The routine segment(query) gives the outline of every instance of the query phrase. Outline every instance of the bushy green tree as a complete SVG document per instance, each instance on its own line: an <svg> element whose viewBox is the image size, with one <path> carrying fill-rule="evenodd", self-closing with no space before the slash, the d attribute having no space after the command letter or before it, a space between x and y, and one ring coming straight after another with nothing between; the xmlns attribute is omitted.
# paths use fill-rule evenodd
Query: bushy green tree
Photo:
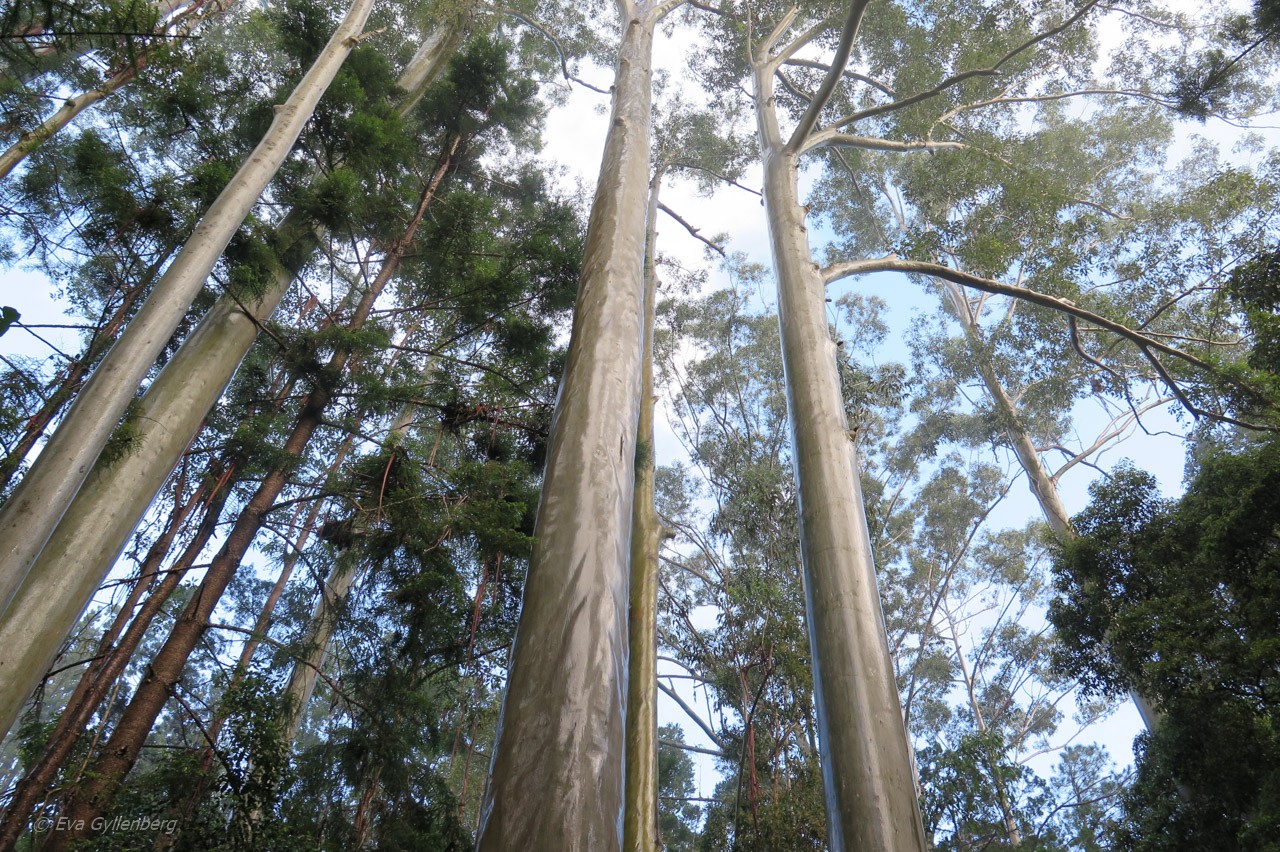
<svg viewBox="0 0 1280 852"><path fill-rule="evenodd" d="M1270 440L1226 446L1204 443L1193 461L1186 494L1177 501L1161 498L1154 477L1128 466L1091 488L1092 503L1076 520L1082 538L1061 548L1054 569L1063 598L1051 607L1050 616L1064 639L1060 665L1093 692L1114 692L1129 682L1155 697L1164 716L1159 728L1139 741L1137 780L1125 800L1126 820L1115 835L1118 848L1141 850L1234 848L1273 849L1280 841L1277 804L1280 793L1280 740L1276 736L1280 642L1275 613L1280 610L1280 565L1276 560L1276 530L1280 520L1280 444Z"/></svg>

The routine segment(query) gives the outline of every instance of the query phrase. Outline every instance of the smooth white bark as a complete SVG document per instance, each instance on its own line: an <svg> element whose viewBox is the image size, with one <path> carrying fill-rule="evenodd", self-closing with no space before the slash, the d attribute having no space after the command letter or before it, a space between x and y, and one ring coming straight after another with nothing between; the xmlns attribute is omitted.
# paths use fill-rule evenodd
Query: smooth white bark
<svg viewBox="0 0 1280 852"><path fill-rule="evenodd" d="M284 160L321 97L359 37L375 0L356 0L324 49L287 101L277 107L271 127L228 186L213 203L150 296L90 378L0 514L0 607L6 609L102 450L153 363L182 320L226 246Z"/></svg>
<svg viewBox="0 0 1280 852"><path fill-rule="evenodd" d="M778 307L800 519L801 552L827 812L828 842L831 851L876 850L883 852L923 852L927 845L917 804L912 758L884 625L854 446L847 436L847 421L836 368L836 348L828 333L823 276L812 258L796 183L796 150L803 149L803 136L783 142L774 110L771 65L761 62L754 73L756 107L765 174L765 200L778 294Z"/></svg>
<svg viewBox="0 0 1280 852"><path fill-rule="evenodd" d="M33 151L91 106L111 95L117 89L133 78L137 69L131 68L115 75L98 87L68 99L38 127L23 133L15 143L0 156L0 181L4 178Z"/></svg>

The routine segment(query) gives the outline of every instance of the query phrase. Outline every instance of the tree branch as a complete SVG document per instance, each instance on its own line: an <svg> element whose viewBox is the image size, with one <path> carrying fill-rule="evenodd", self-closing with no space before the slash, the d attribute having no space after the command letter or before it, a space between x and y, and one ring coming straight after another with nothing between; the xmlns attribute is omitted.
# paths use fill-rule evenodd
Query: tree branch
<svg viewBox="0 0 1280 852"><path fill-rule="evenodd" d="M663 738L658 738L658 744L663 745L687 751L710 755L722 758L726 756L724 752L720 750L706 748Z"/></svg>
<svg viewBox="0 0 1280 852"><path fill-rule="evenodd" d="M998 74L1001 67L1019 54L1064 31L1085 15L1097 4L1099 0L1089 0L1074 14L1059 25L1035 36L1014 48L993 65L982 69L975 69L953 75L933 88L899 100L894 102L867 109L838 120L832 127L843 127L860 120L904 108L937 96L967 80L980 76L994 76Z"/></svg>
<svg viewBox="0 0 1280 852"><path fill-rule="evenodd" d="M853 44L863 15L870 0L852 0L831 67L807 109L800 119L784 149L787 153L797 153L816 127L821 112L832 96L852 53Z"/></svg>
<svg viewBox="0 0 1280 852"><path fill-rule="evenodd" d="M897 97L896 91L887 84L846 68L842 73L844 77L867 84L893 97ZM815 69L829 72L831 68L829 64L813 60L792 57L785 60L782 64Z"/></svg>
<svg viewBox="0 0 1280 852"><path fill-rule="evenodd" d="M957 150L976 150L966 143L951 141L935 141L925 140L913 142L905 142L847 134L832 130L824 130L812 136L808 143L801 148L799 154L825 147L846 147L867 150L893 151L897 152L932 151L948 149Z"/></svg>
<svg viewBox="0 0 1280 852"><path fill-rule="evenodd" d="M663 203L659 201L658 208L673 218L679 223L695 238L699 240L717 252L723 257L727 257L724 248L700 234L699 229L695 228Z"/></svg>
<svg viewBox="0 0 1280 852"><path fill-rule="evenodd" d="M591 90L602 94L611 95L613 89L601 89L571 74L568 68L566 55L558 39L542 24L524 14L508 8L500 8L498 13L517 19L544 36L554 47L559 57L563 75L569 81L575 82ZM629 0L619 0L620 6L620 13L626 20L627 14L624 10L624 6L630 6Z"/></svg>
<svg viewBox="0 0 1280 852"><path fill-rule="evenodd" d="M685 712L708 736L711 740L723 750L727 748L725 744L718 736L708 723L701 719L693 709L673 690L665 685L660 680L656 682L659 689L674 700Z"/></svg>
<svg viewBox="0 0 1280 852"><path fill-rule="evenodd" d="M1280 428L1243 422L1224 415L1208 412L1193 405L1149 350L1176 358L1201 369L1253 397L1265 399L1265 394L1239 379L1225 374L1213 365L1191 354L1162 343L1128 327L1082 308L1067 300L977 276L934 263L888 257L832 264L819 272L827 284L847 276L882 271L893 271L933 276L981 291L1016 298L1064 313L1086 321L1130 341L1139 347L1174 393L1193 415L1204 415L1247 428L1264 431L1280 431Z"/></svg>

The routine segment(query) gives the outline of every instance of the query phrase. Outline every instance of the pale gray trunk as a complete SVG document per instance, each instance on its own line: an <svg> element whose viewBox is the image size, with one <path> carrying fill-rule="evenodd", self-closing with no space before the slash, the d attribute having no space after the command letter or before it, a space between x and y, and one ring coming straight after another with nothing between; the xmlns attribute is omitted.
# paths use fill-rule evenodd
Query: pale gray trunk
<svg viewBox="0 0 1280 852"><path fill-rule="evenodd" d="M337 621L343 609L350 589L364 572L362 567L358 569L339 563L333 566L316 603L311 622L309 639L302 657L294 663L285 692L285 718L283 743L291 743L296 736L313 692L318 675L324 665Z"/></svg>
<svg viewBox="0 0 1280 852"><path fill-rule="evenodd" d="M1010 397L996 374L980 331L968 307L967 297L958 285L945 283L965 335L967 345L983 383L997 410L999 422L1009 440L1009 445L1028 478L1028 484L1050 528L1059 535L1075 535L1068 513L1061 501L1055 481L1043 465L1039 452L1017 413L1016 405Z"/></svg>
<svg viewBox="0 0 1280 852"><path fill-rule="evenodd" d="M351 587L364 573L366 567L354 568L342 565L340 561L334 564L314 608L305 655L293 665L289 681L285 690L285 721L283 742L288 745L296 736L313 693L316 681L326 659L335 626ZM388 437L389 443L397 443L412 424L417 412L417 406L409 405L403 408L391 424Z"/></svg>
<svg viewBox="0 0 1280 852"><path fill-rule="evenodd" d="M259 326L270 318L297 274L297 269L279 268L262 296L245 304L228 294L220 298L140 399L136 428L140 438L130 452L110 465L96 465L38 557L11 606L0 618L0 737L11 728L24 703L38 685L59 648L111 568L153 500L257 337ZM293 248L285 252L302 262L319 243L320 234L303 226L292 213L277 227L280 242ZM445 62L428 63L440 74ZM446 50L458 40L446 39L441 49Z"/></svg>
<svg viewBox="0 0 1280 852"><path fill-rule="evenodd" d="M116 90L134 77L136 69L130 68L113 76L98 87L67 99L62 106L41 123L39 127L24 132L14 144L0 156L0 181L8 176L16 166L41 144L53 136L89 107L111 95Z"/></svg>
<svg viewBox="0 0 1280 852"><path fill-rule="evenodd" d="M1018 414L1016 403L1010 398L993 367L979 329L967 306L968 302L963 290L954 283L946 281L945 285L965 334L968 347L984 385L998 412L999 418L1020 465L1028 478L1028 484L1045 520L1056 535L1072 540L1078 536L1060 496L1056 479L1045 469L1035 444ZM1160 722L1161 714L1147 699L1131 688L1129 694L1147 730L1154 733Z"/></svg>
<svg viewBox="0 0 1280 852"><path fill-rule="evenodd" d="M180 252L128 326L94 372L0 514L0 608L7 608L125 411L149 369L182 320L226 246L288 154L319 99L357 42L374 0L356 0L324 49L287 101L277 107L271 127L232 180L207 211Z"/></svg>
<svg viewBox="0 0 1280 852"><path fill-rule="evenodd" d="M801 550L828 823L828 844L833 851L924 852L925 838L916 799L912 759L882 614L854 447L847 434L846 415L836 369L836 349L828 331L823 280L811 256L803 209L797 195L795 154L783 143L774 113L771 65L761 64L754 75L756 106L765 172L765 199L778 293L779 316L800 521Z"/></svg>
<svg viewBox="0 0 1280 852"><path fill-rule="evenodd" d="M620 4L622 27L610 125L590 220L567 360L554 418L533 549L486 794L482 806L477 850L554 850L558 852L610 852L621 847L625 697L628 661L627 630L628 566L636 429L640 390L642 282L651 116L651 54L657 9Z"/></svg>

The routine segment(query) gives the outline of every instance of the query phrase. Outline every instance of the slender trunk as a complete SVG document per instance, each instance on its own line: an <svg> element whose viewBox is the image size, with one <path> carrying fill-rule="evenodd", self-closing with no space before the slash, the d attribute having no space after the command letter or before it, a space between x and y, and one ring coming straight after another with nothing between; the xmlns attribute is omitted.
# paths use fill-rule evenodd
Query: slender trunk
<svg viewBox="0 0 1280 852"><path fill-rule="evenodd" d="M306 650L301 658L294 663L285 692L286 714L282 740L286 744L293 742L301 725L306 707L310 701L319 672L324 664L336 624L345 606L347 596L351 588L363 573L363 566L356 568L335 564L326 580L312 617Z"/></svg>
<svg viewBox="0 0 1280 852"><path fill-rule="evenodd" d="M374 0L356 0L323 51L286 102L277 106L271 127L228 186L212 204L172 264L77 397L64 419L0 513L0 608L8 606L83 482L151 366L182 320L222 252L288 154L319 99L356 43Z"/></svg>
<svg viewBox="0 0 1280 852"><path fill-rule="evenodd" d="M305 397L294 427L283 448L283 461L267 475L240 515L197 590L156 655L144 679L92 768L91 779L72 793L65 813L74 829L52 835L46 852L64 852L77 841L96 833L93 821L109 809L121 782L133 766L156 719L179 680L188 658L209 626L209 618L265 520L268 511L286 484L295 463L320 425L333 393L333 385L346 369L352 353L349 348L339 348L322 371L323 380ZM367 320L376 300L394 275L445 175L450 171L462 139L455 139L424 190L414 213L403 234L389 245L380 270L362 297L345 330L357 332Z"/></svg>
<svg viewBox="0 0 1280 852"><path fill-rule="evenodd" d="M11 852L25 829L32 811L48 792L96 710L106 698L114 682L121 676L149 627L214 534L230 487L228 469L205 505L205 514L195 534L182 553L151 592L141 609L133 617L119 642L85 672L38 762L33 765L16 789L0 826L0 852Z"/></svg>
<svg viewBox="0 0 1280 852"><path fill-rule="evenodd" d="M4 179L33 151L63 128L89 107L106 98L133 79L139 68L139 64L135 64L113 75L98 87L66 99L62 106L35 128L25 131L0 157L0 180Z"/></svg>
<svg viewBox="0 0 1280 852"><path fill-rule="evenodd" d="M256 637L265 636L276 606L281 598L303 549L314 528L323 500L312 500L300 533L292 548L286 556L276 582L256 620L251 637L244 643L227 691L238 689L261 641ZM206 744L202 773L196 777L194 785L184 802L172 801L165 812L164 821L175 819L181 820L203 797L209 769L215 757L214 749L227 718L224 708L226 702L220 702L206 728ZM159 834L153 848L157 850L168 850L177 839L178 831ZM330 475L338 468L351 444L350 435L339 449L335 460L329 470ZM305 505L300 503L294 518L295 525Z"/></svg>
<svg viewBox="0 0 1280 852"><path fill-rule="evenodd" d="M620 44L611 122L590 220L567 360L554 417L533 549L477 840L478 852L521 849L569 852L610 852L621 845L627 638L628 555L640 382L644 246L651 112L652 48L657 9L622 2Z"/></svg>
<svg viewBox="0 0 1280 852"><path fill-rule="evenodd" d="M378 766L373 773L362 795L354 815L353 824L353 832L355 836L355 841L352 848L357 850L365 847L372 829L372 816L371 811L380 790L380 778L382 767Z"/></svg>
<svg viewBox="0 0 1280 852"><path fill-rule="evenodd" d="M273 279L260 297L244 305L230 293L220 298L175 354L141 399L137 423L138 443L130 453L110 466L97 465L36 561L8 611L0 617L0 736L11 728L18 713L137 526L154 497L256 339L260 325L269 319L298 273L321 242L320 232L303 224L300 216L291 213L277 226L278 241L289 264L276 269ZM438 74L444 62L432 65Z"/></svg>
<svg viewBox="0 0 1280 852"><path fill-rule="evenodd" d="M912 761L883 620L859 480L856 452L847 435L847 423L826 316L824 285L810 252L804 212L797 195L795 154L786 148L774 113L771 66L761 64L754 75L756 106L765 173L765 197L779 302L779 316L800 521L801 550L822 763L827 802L828 842L833 852L855 849L922 852L926 842L916 800Z"/></svg>
<svg viewBox="0 0 1280 852"><path fill-rule="evenodd" d="M310 701L318 675L324 664L337 620L341 613L350 589L364 572L365 566L351 568L336 562L325 582L311 620L305 656L294 663L284 695L285 713L283 743L287 745L295 739L306 708ZM416 414L416 406L408 405L403 408L392 423L388 437L389 443L394 443L406 433Z"/></svg>
<svg viewBox="0 0 1280 852"><path fill-rule="evenodd" d="M1018 413L1016 404L1009 396L994 369L980 330L967 308L967 299L957 285L947 284L947 289L961 323L968 347L984 385L997 410L999 417L1019 464L1027 476L1029 486L1043 516L1053 532L1064 539L1073 540L1078 537L1060 495L1056 480L1045 468L1033 441ZM1147 698L1131 688L1129 694L1147 730L1154 733L1160 724L1161 714Z"/></svg>
<svg viewBox="0 0 1280 852"><path fill-rule="evenodd" d="M630 659L627 689L626 766L623 852L655 852L658 848L657 715L657 641L658 563L662 529L654 503L654 417L653 340L656 306L656 228L657 206L663 174L660 166L650 184L644 274L643 353L641 380L641 403L637 429L635 478L630 555L629 643Z"/></svg>

